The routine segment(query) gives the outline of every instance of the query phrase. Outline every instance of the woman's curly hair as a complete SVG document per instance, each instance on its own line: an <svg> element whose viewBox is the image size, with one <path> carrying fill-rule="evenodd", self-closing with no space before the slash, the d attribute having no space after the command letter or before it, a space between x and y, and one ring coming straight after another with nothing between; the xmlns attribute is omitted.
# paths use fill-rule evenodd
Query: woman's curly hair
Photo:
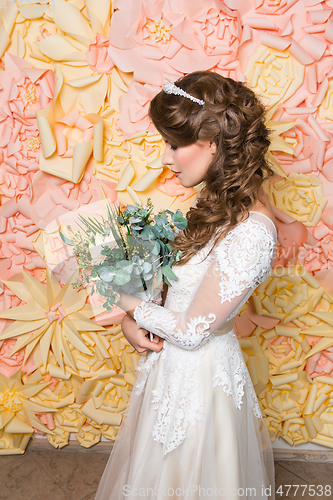
<svg viewBox="0 0 333 500"><path fill-rule="evenodd" d="M151 119L165 141L175 146L181 147L190 145L199 140L215 142L217 149L212 162L209 166L204 181L204 186L200 193L195 207L191 207L187 214L188 225L185 231L178 234L174 243L183 253L180 263L185 263L199 250L212 240L214 245L241 221L247 218L251 208L259 198L259 190L264 180L274 174L266 159L266 153L270 144L269 132L264 123L264 108L252 90L241 83L209 71L203 71L189 74L178 80L176 85L195 97L205 101L203 106L186 98L161 91L151 101L149 113Z"/></svg>

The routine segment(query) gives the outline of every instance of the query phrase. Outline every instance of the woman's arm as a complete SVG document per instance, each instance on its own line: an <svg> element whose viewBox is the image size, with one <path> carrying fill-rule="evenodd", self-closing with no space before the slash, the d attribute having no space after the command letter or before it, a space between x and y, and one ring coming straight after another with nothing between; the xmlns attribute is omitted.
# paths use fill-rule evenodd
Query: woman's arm
<svg viewBox="0 0 333 500"><path fill-rule="evenodd" d="M158 336L154 336L153 341L149 340L146 336L148 332L147 330L138 327L135 320L128 314L126 314L123 319L121 324L123 333L125 337L131 345L135 348L137 352L142 353L148 350L159 352L163 347L163 341Z"/></svg>
<svg viewBox="0 0 333 500"><path fill-rule="evenodd" d="M214 258L207 270L191 301L184 310L178 312L167 309L150 302L145 302L135 297L122 295L120 307L132 313L138 326L149 331L173 344L188 350L195 349L208 337L212 334L239 309L253 291L268 275L274 259L276 237L272 232L266 229L265 224L251 219L241 224L228 234L213 251Z"/></svg>

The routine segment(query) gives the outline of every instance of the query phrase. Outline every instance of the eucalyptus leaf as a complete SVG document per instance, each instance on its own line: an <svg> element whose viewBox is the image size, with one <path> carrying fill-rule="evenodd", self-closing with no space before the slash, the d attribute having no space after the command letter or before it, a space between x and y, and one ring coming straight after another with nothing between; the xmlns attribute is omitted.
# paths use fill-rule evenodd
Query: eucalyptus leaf
<svg viewBox="0 0 333 500"><path fill-rule="evenodd" d="M162 272L165 277L168 278L175 280L178 280L177 276L175 275L170 266L166 265L165 264L162 268Z"/></svg>
<svg viewBox="0 0 333 500"><path fill-rule="evenodd" d="M116 271L115 267L111 266L107 266L109 267L102 267L98 270L98 274L101 279L105 282L107 283L111 283L113 280L116 274Z"/></svg>
<svg viewBox="0 0 333 500"><path fill-rule="evenodd" d="M117 272L115 278L114 276L114 280L115 284L122 286L129 282L131 278L130 274L128 273L123 269L117 269Z"/></svg>
<svg viewBox="0 0 333 500"><path fill-rule="evenodd" d="M130 213L128 214L133 214L137 209L138 208L132 205L127 205L126 210L128 212Z"/></svg>
<svg viewBox="0 0 333 500"><path fill-rule="evenodd" d="M163 227L163 232L165 237L171 241L174 241L175 237L174 233L171 227L167 225Z"/></svg>
<svg viewBox="0 0 333 500"><path fill-rule="evenodd" d="M167 216L165 212L162 212L160 216L160 217L162 220L164 224L168 224L168 221Z"/></svg>
<svg viewBox="0 0 333 500"><path fill-rule="evenodd" d="M126 273L131 274L133 270L133 264L132 262L123 260L116 263L116 269L123 269ZM118 274L118 271L117 272Z"/></svg>
<svg viewBox="0 0 333 500"><path fill-rule="evenodd" d="M187 225L187 221L180 210L177 210L175 214L172 215L172 220L175 225L178 229L182 230L186 229Z"/></svg>
<svg viewBox="0 0 333 500"><path fill-rule="evenodd" d="M147 225L146 224L143 228L143 229L140 236L144 239L150 239L154 238L155 234L151 226Z"/></svg>
<svg viewBox="0 0 333 500"><path fill-rule="evenodd" d="M72 246L75 246L75 243L67 237L60 231L59 232L60 236L62 240L63 240L65 244Z"/></svg>
<svg viewBox="0 0 333 500"><path fill-rule="evenodd" d="M151 272L152 266L149 262L144 262L142 268L143 266L143 271L144 273L148 273L150 270Z"/></svg>
<svg viewBox="0 0 333 500"><path fill-rule="evenodd" d="M154 218L157 225L161 228L164 226L164 222L160 216L156 215L155 214Z"/></svg>

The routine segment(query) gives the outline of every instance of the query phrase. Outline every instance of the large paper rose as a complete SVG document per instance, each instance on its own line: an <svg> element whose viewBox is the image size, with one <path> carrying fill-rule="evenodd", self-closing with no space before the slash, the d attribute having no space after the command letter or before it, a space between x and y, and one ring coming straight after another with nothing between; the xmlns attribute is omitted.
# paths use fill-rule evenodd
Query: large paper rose
<svg viewBox="0 0 333 500"><path fill-rule="evenodd" d="M314 226L319 222L324 208L327 202L323 195L322 185L320 179L316 176L309 176L301 174L293 173L286 178L270 185L269 198L272 204L295 219L307 226Z"/></svg>
<svg viewBox="0 0 333 500"><path fill-rule="evenodd" d="M222 67L235 60L238 47L240 32L240 26L237 22L237 12L230 9L222 4L220 9L213 0L204 0L200 2L193 2L181 1L176 3L171 0L153 0L149 3L142 0L117 0L114 5L119 9L112 16L109 35L110 41L109 54L112 61L124 72L133 72L135 81L161 86L166 79L173 79L196 70L209 70L217 66Z"/></svg>
<svg viewBox="0 0 333 500"><path fill-rule="evenodd" d="M252 297L257 314L275 318L286 324L306 314L314 308L324 294L324 290L320 283L301 266L297 265L289 268L281 268L277 267L272 270L270 276L266 280L254 293ZM280 333L283 336L283 327Z"/></svg>
<svg viewBox="0 0 333 500"><path fill-rule="evenodd" d="M245 75L249 85L262 99L265 105L270 106L280 101L285 101L295 93L303 83L305 69L303 64L285 48L291 44L287 41L285 45L279 49L273 46L259 45L248 59L245 71ZM270 44L275 46L275 40ZM278 37L271 37L273 39Z"/></svg>

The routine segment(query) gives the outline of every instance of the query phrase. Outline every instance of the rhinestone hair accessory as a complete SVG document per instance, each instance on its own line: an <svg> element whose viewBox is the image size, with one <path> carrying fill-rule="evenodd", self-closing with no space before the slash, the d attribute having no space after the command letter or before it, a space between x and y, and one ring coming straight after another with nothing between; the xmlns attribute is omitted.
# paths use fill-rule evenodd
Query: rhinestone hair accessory
<svg viewBox="0 0 333 500"><path fill-rule="evenodd" d="M200 99L196 98L175 85L175 83L171 81L164 83L163 89L166 94L172 94L182 96L191 100L201 105L205 105L205 101Z"/></svg>

